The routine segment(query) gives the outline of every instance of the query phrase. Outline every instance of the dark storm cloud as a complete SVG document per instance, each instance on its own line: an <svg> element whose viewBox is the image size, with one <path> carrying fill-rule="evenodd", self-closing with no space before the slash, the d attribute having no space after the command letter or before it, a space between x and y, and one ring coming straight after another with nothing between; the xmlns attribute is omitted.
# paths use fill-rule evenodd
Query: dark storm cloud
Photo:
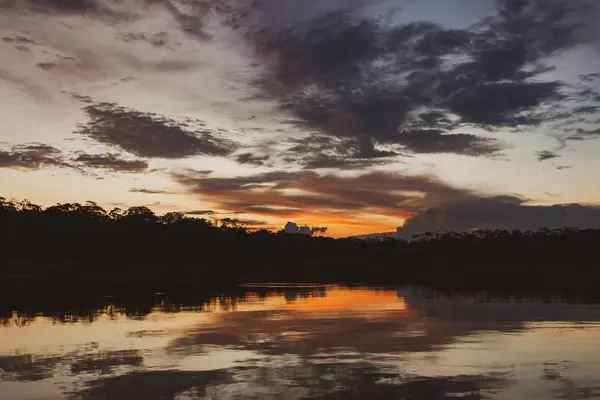
<svg viewBox="0 0 600 400"><path fill-rule="evenodd" d="M543 161L559 157L559 155L551 151L537 151L536 154L538 161Z"/></svg>
<svg viewBox="0 0 600 400"><path fill-rule="evenodd" d="M371 166L388 163L396 156L401 154L394 151L376 149L372 140L367 138L361 140L350 138L340 138L324 135L315 134L299 139L293 139L288 142L292 145L284 153L285 160L291 162L297 162L303 165L304 169L319 169L332 168L339 169L360 169Z"/></svg>
<svg viewBox="0 0 600 400"><path fill-rule="evenodd" d="M61 151L53 146L37 143L18 145L6 151L0 150L0 168L9 168L35 170L48 166L57 167L74 167L66 161L65 161Z"/></svg>
<svg viewBox="0 0 600 400"><path fill-rule="evenodd" d="M248 164L258 166L265 166L267 161L271 158L269 155L258 155L250 153L244 153L236 156L236 161L240 164Z"/></svg>
<svg viewBox="0 0 600 400"><path fill-rule="evenodd" d="M145 172L148 168L148 162L141 160L127 160L122 158L117 154L112 154L109 153L105 154L82 154L77 157L73 161L84 165L89 168L98 169L106 169L115 172L138 173Z"/></svg>
<svg viewBox="0 0 600 400"><path fill-rule="evenodd" d="M219 156L226 156L235 150L235 144L229 140L223 138L221 133L208 128L201 121L194 121L180 122L162 115L151 113L147 113L120 106L114 103L94 103L83 108L91 120L78 129L77 133L85 135L99 142L115 146L141 157L156 158L184 158L198 155Z"/></svg>
<svg viewBox="0 0 600 400"><path fill-rule="evenodd" d="M535 230L542 227L549 228L597 228L600 224L600 207L574 204L547 206L535 206L526 204L518 198L494 197L490 198L473 198L430 209L407 220L404 225L397 230L397 235L402 238L409 239L414 235L426 232L436 232L453 231L462 232L477 229Z"/></svg>
<svg viewBox="0 0 600 400"><path fill-rule="evenodd" d="M537 125L542 122L541 118L534 112L541 103L547 100L559 100L563 98L558 91L560 84L556 82L495 82L491 83L487 83L458 89L451 94L445 103L450 111L460 116L463 122L488 127L500 127L504 126L513 127L527 125Z"/></svg>
<svg viewBox="0 0 600 400"><path fill-rule="evenodd" d="M295 1L279 2L266 0L249 4L241 1L243 12L238 12L235 26L251 43L269 71L259 85L265 92L279 99L282 108L294 114L301 126L336 138L370 140L377 144L402 145L402 132L411 131L409 148L415 152L441 152L485 156L498 151L498 144L472 135L468 136L454 130L474 126L493 131L504 127L519 130L548 123L568 122L574 113L594 112L596 104L574 105L575 100L598 101L598 94L593 90L574 92L573 87L564 82L540 80L541 75L553 70L553 66L543 64L553 55L594 39L580 33L595 25L593 9L598 10L599 3L591 1L570 2L565 0L537 1L499 1L498 13L466 29L447 29L430 22L416 22L400 25L361 12L361 6L330 8L306 1L300 9ZM341 166L344 156L322 156L315 151L304 164L317 168L322 165ZM443 136L445 145L431 144ZM362 158L351 154L346 159ZM584 81L590 82L593 76L586 76Z"/></svg>
<svg viewBox="0 0 600 400"><path fill-rule="evenodd" d="M174 175L174 179L188 188L189 193L198 195L204 200L217 204L222 208L259 214L278 215L289 215L308 212L317 213L376 211L387 215L404 216L413 214L425 207L453 200L477 195L467 191L458 189L426 176L407 176L395 173L372 172L353 177L328 174L321 175L311 171L290 172L277 171L267 173L231 178L208 177L191 173L179 174Z"/></svg>
<svg viewBox="0 0 600 400"><path fill-rule="evenodd" d="M401 131L398 142L404 146L408 150L414 153L452 153L473 156L480 156L496 154L502 149L497 140L485 138L470 134L454 134L448 133L444 134L442 131L433 129L423 129L419 130L411 130Z"/></svg>

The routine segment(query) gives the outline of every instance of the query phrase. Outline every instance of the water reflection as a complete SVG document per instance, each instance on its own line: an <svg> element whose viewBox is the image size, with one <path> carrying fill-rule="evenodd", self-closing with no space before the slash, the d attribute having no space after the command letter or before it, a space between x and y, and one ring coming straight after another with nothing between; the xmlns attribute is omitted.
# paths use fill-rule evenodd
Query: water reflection
<svg viewBox="0 0 600 400"><path fill-rule="evenodd" d="M148 306L147 297L139 308L131 298L124 307L119 298L102 297L104 304L93 310L56 309L32 313L16 311L7 313L0 328L0 398L21 399L51 398L94 399L248 398L397 399L512 399L521 398L570 399L600 399L600 378L593 372L600 369L600 307L593 305L566 303L558 299L510 298L501 301L484 294L452 296L415 288L384 289L357 287L270 284L256 285L203 297L198 302L174 303L165 295L153 295L154 306Z"/></svg>

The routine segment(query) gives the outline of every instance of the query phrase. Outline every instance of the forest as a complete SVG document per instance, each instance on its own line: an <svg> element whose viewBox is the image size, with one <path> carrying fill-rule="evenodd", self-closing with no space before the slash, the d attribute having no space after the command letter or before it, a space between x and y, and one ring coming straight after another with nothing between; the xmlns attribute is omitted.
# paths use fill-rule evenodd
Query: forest
<svg viewBox="0 0 600 400"><path fill-rule="evenodd" d="M176 212L159 215L142 206L107 211L93 202L60 204L43 208L26 200L16 201L0 198L0 277L5 281L55 281L99 284L103 282L118 284L132 282L188 284L192 282L216 282L285 281L398 283L479 287L500 286L518 287L524 285L582 288L600 283L598 260L600 244L600 229L540 229L533 231L478 230L467 232L429 232L416 236L410 241L387 238L361 239L355 238L335 239L326 237L248 229L234 219L225 218L214 222Z"/></svg>

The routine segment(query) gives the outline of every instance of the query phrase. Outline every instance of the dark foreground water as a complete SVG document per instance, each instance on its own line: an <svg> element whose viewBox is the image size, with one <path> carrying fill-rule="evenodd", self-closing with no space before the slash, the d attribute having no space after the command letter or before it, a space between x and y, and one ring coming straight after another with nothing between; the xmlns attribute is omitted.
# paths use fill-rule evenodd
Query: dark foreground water
<svg viewBox="0 0 600 400"><path fill-rule="evenodd" d="M114 306L118 300L107 296L104 309L82 315L67 309L60 317L11 315L0 326L0 399L191 399L293 399L300 398L351 399L600 399L600 309L599 305L564 303L559 298L541 299L517 297L498 300L483 294L447 297L431 291L412 288L385 289L310 285L248 285L238 296L218 295L207 303L175 308L158 294L156 308L149 313L124 312Z"/></svg>

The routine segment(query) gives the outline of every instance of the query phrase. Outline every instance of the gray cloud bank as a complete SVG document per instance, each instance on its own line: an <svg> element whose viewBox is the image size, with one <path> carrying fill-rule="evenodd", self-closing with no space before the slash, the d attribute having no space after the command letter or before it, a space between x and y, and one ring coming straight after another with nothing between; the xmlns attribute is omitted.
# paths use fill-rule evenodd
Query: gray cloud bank
<svg viewBox="0 0 600 400"><path fill-rule="evenodd" d="M464 232L476 229L535 230L542 228L556 229L561 228L600 228L600 206L596 205L564 204L566 205L538 206L525 204L520 198L510 197L499 197L470 199L445 205L427 210L408 219L405 224L397 229L396 236L403 239L410 239L415 235L427 232L444 232L449 231Z"/></svg>

